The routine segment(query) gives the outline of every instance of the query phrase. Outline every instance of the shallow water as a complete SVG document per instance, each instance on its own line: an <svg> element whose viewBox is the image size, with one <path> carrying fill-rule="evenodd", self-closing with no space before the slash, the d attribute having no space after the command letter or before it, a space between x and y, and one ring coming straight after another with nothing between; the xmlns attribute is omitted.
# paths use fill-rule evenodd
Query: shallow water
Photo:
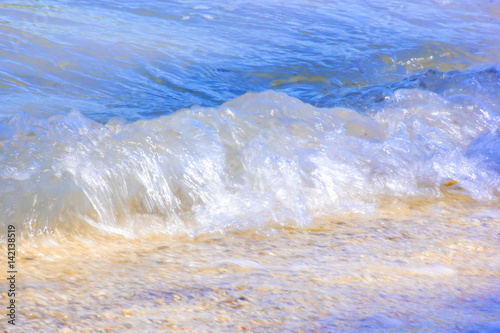
<svg viewBox="0 0 500 333"><path fill-rule="evenodd" d="M21 276L18 301L20 305L18 331L67 332L177 331L182 332L288 331L319 332L353 331L390 332L496 332L500 326L498 320L500 309L498 288L500 252L498 240L500 216L496 207L480 207L456 199L457 203L437 212L408 215L400 212L384 219L362 219L358 217L319 221L308 228L290 228L204 234L195 238L154 235L133 239L116 236L85 236L56 234L33 242L25 242L19 258Z"/></svg>
<svg viewBox="0 0 500 333"><path fill-rule="evenodd" d="M210 3L163 1L42 1L0 2L0 248L6 253L8 224L16 227L20 270L18 280L18 331L222 331L498 331L498 320L500 153L500 2L428 1L411 4L395 1L293 1L217 1Z"/></svg>

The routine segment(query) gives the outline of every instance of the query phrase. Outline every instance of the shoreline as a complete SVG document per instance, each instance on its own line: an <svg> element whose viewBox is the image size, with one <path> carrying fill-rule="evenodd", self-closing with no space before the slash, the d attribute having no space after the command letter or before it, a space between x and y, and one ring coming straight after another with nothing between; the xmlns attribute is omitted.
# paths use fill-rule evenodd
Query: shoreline
<svg viewBox="0 0 500 333"><path fill-rule="evenodd" d="M498 212L490 207L434 217L393 217L360 221L357 226L351 221L324 221L313 227L273 229L266 232L229 231L225 234L205 234L195 238L159 235L136 239L113 236L97 236L93 239L76 236L49 239L32 248L24 247L19 254L18 299L17 325L13 331L103 332L154 331L289 331L317 332L332 331L437 331L478 329L487 331L499 328L498 315L500 245L495 237L500 231ZM4 319L2 327L11 330ZM2 304L7 298L2 294Z"/></svg>

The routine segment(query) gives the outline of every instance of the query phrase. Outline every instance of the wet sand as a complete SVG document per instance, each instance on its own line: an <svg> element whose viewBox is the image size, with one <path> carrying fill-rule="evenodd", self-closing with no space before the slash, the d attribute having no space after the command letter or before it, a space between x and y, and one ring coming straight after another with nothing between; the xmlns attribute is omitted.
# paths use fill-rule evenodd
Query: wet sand
<svg viewBox="0 0 500 333"><path fill-rule="evenodd" d="M288 227L206 234L195 237L158 235L129 239L120 236L100 235L69 235L54 234L35 241L19 240L22 252L18 253L17 316L15 329L3 317L0 326L7 332L312 332L360 331L373 332L401 331L430 332L500 332L500 211L494 207L465 207L461 206L409 215L403 214L369 219L357 217L319 221L308 228ZM2 293L2 304L7 304L7 295Z"/></svg>

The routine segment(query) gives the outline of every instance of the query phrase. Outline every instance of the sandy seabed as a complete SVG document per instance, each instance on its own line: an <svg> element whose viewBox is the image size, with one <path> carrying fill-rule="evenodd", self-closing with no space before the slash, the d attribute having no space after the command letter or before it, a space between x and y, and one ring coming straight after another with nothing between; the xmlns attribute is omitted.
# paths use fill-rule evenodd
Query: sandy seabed
<svg viewBox="0 0 500 333"><path fill-rule="evenodd" d="M387 214L382 218L349 217L317 222L306 228L287 227L205 234L197 237L156 235L133 239L107 235L62 235L56 233L33 241L19 239L16 309L16 326L9 325L5 316L0 323L4 332L357 332L500 332L500 210L493 206L449 206L416 214ZM0 301L4 309L9 297L2 291ZM0 274L2 281L6 280L6 269ZM2 267L7 267L6 260L2 258Z"/></svg>

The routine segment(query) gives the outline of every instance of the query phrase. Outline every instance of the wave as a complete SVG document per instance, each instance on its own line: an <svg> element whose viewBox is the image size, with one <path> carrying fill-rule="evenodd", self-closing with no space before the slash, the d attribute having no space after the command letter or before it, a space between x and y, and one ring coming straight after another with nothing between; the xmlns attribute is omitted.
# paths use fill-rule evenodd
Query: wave
<svg viewBox="0 0 500 333"><path fill-rule="evenodd" d="M115 118L104 125L86 118L76 111L42 120L22 114L0 120L0 212L3 225L13 224L29 235L60 229L71 232L89 227L115 233L132 235L144 230L169 233L259 227L268 223L284 223L309 224L313 219L347 213L374 214L384 203L424 197L432 201L443 196L443 186L478 201L498 201L500 180L500 143L498 103L490 85L482 91L479 72L468 75L468 80L475 80L474 91L464 91L462 81L454 83L455 94L425 90L423 86L396 89L372 110L362 113L346 108L319 108L279 92L247 93L216 108L192 107L159 118L128 123ZM480 99L479 90L488 98Z"/></svg>

